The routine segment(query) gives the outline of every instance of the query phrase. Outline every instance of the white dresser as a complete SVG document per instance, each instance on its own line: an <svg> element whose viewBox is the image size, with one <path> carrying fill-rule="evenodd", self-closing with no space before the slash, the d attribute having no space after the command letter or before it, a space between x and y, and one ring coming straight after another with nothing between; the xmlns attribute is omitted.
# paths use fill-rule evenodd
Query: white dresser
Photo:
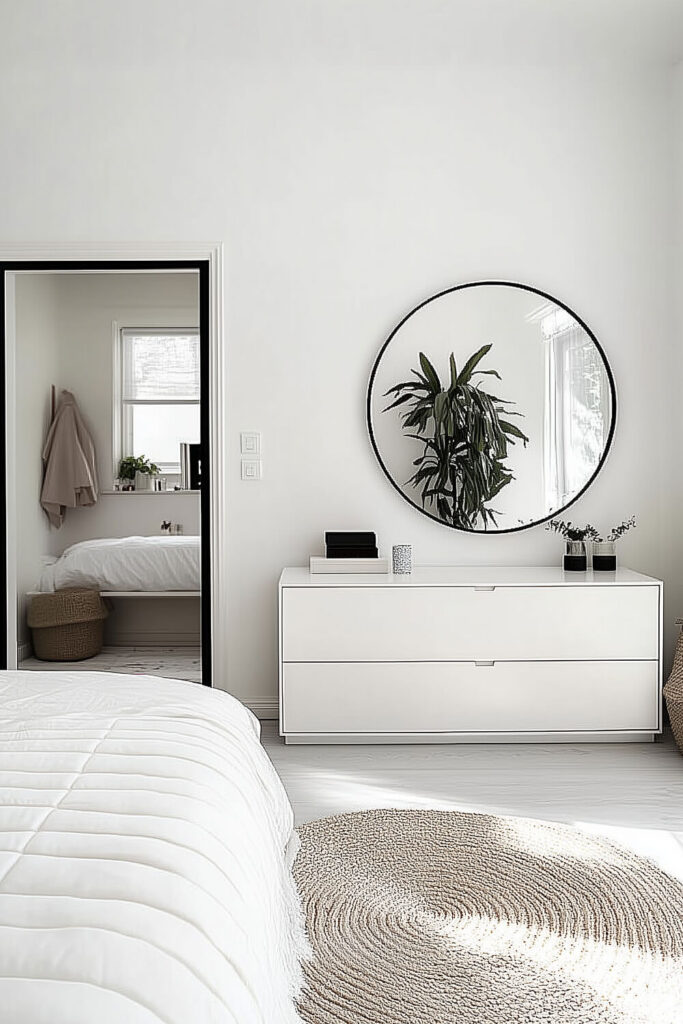
<svg viewBox="0 0 683 1024"><path fill-rule="evenodd" d="M650 740L661 731L661 672L662 582L623 568L614 573L567 573L556 567L422 567L409 576L375 575L311 575L306 568L285 569L279 583L280 731L288 743L562 741Z"/></svg>

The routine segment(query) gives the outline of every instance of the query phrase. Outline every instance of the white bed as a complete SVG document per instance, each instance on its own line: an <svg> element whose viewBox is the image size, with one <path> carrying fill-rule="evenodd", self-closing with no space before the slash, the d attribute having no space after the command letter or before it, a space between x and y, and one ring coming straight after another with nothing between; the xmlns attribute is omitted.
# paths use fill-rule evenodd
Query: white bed
<svg viewBox="0 0 683 1024"><path fill-rule="evenodd" d="M289 870L296 843L291 810L279 780L258 741L258 723L242 705L227 694L180 681L100 673L0 672L0 1020L21 1024L299 1024L292 999L300 983L300 958L305 952L300 908Z"/></svg>
<svg viewBox="0 0 683 1024"><path fill-rule="evenodd" d="M200 542L199 536L152 536L146 537L108 538L91 540L75 544L65 550L61 557L45 567L39 585L39 592L50 592L71 587L86 587L109 593L198 593L201 588Z"/></svg>

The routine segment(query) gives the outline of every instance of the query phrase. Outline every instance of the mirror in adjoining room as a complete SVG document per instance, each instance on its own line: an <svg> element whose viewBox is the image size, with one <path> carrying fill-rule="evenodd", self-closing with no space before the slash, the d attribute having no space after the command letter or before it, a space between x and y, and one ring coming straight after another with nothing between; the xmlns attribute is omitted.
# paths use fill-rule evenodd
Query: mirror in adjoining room
<svg viewBox="0 0 683 1024"><path fill-rule="evenodd" d="M60 669L150 674L201 682L201 415L201 371L199 271L154 269L149 271L28 271L17 273L14 280L13 381L14 401L8 405L9 477L14 476L13 500L17 661L20 669Z"/></svg>
<svg viewBox="0 0 683 1024"><path fill-rule="evenodd" d="M616 401L614 382L604 352L587 325L563 303L534 288L503 282L481 282L451 288L421 303L399 323L381 349L372 370L367 399L368 426L374 451L387 477L403 497L423 513L449 527L470 532L507 532L530 527L564 510L590 485L604 463L614 432Z"/></svg>

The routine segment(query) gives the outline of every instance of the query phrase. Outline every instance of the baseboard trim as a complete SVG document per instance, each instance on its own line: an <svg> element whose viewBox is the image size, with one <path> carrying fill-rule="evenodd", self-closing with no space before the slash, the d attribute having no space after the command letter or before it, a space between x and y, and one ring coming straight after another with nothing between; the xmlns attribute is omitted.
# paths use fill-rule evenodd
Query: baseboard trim
<svg viewBox="0 0 683 1024"><path fill-rule="evenodd" d="M200 638L197 632L176 632L172 633L165 631L117 631L110 636L105 635L105 645L110 646L141 647L200 647Z"/></svg>
<svg viewBox="0 0 683 1024"><path fill-rule="evenodd" d="M386 744L522 744L541 743L545 744L624 743L654 742L658 734L654 732L587 732L565 733L554 732L544 733L389 733L284 733L284 743L294 745L320 744L324 745L363 744L381 745Z"/></svg>
<svg viewBox="0 0 683 1024"><path fill-rule="evenodd" d="M254 713L259 720L277 720L279 716L279 707L277 698L269 697L252 697L242 699L242 703Z"/></svg>

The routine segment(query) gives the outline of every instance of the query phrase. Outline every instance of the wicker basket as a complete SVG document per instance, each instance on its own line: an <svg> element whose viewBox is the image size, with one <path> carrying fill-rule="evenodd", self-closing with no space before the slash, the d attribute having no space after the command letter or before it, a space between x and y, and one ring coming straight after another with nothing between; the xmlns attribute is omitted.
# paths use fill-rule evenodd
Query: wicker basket
<svg viewBox="0 0 683 1024"><path fill-rule="evenodd" d="M675 741L681 753L683 754L683 632L679 635L676 645L672 669L663 691Z"/></svg>
<svg viewBox="0 0 683 1024"><path fill-rule="evenodd" d="M39 660L54 661L76 661L88 659L100 653L103 645L104 621L108 612L98 591L78 588L57 591L33 596L28 612L27 621L32 633L34 654Z"/></svg>

